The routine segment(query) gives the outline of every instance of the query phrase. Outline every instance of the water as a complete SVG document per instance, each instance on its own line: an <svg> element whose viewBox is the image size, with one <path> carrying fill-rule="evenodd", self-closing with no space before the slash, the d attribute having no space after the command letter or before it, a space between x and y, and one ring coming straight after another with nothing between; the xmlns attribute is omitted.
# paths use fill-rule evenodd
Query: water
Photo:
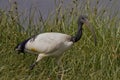
<svg viewBox="0 0 120 80"><path fill-rule="evenodd" d="M42 15L43 19L46 19L50 13L54 13L55 11L56 5L55 6L55 1L57 2L57 5L58 4L60 0L5 0L1 0L0 3L0 9L2 9L8 11L10 10L10 8L14 1L16 1L18 5L18 10L21 15L22 13L21 19L22 19L29 16L31 9L34 11L35 10L36 12L40 10ZM99 1L98 5L97 3L97 0L84 0L79 0L79 6L84 8L84 4L85 5L87 4L84 2L89 1L90 3L90 7L92 10L95 6L97 7L98 11L101 11L103 9L107 10L106 15L110 15L113 16L117 14L115 13L118 13L120 17L119 11L120 13L120 4L119 6L120 0L98 0ZM73 0L63 0L63 7L73 7L73 5L71 4ZM36 18L35 16L36 20L37 18L38 13L34 13L36 14ZM95 5L97 4L97 5L97 6Z"/></svg>

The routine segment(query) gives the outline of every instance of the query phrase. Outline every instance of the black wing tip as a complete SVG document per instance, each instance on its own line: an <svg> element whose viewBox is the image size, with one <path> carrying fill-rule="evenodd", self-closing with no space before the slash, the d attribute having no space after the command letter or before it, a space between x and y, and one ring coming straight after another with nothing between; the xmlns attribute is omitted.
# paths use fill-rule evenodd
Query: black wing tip
<svg viewBox="0 0 120 80"><path fill-rule="evenodd" d="M24 41L21 43L17 44L17 45L14 49L16 52L17 50L19 54L21 52L24 53L24 51L26 42Z"/></svg>
<svg viewBox="0 0 120 80"><path fill-rule="evenodd" d="M14 49L16 51L21 52L25 54L24 52L26 43L31 39L34 41L36 37L35 35L31 37L18 44L17 45Z"/></svg>
<svg viewBox="0 0 120 80"><path fill-rule="evenodd" d="M18 45L14 47L14 51L15 49L17 52L18 48L18 46L21 44L16 44Z"/></svg>
<svg viewBox="0 0 120 80"><path fill-rule="evenodd" d="M20 44L16 44L18 45L15 47L14 46L14 51L18 51L18 55L19 54L22 52L20 48L19 49Z"/></svg>

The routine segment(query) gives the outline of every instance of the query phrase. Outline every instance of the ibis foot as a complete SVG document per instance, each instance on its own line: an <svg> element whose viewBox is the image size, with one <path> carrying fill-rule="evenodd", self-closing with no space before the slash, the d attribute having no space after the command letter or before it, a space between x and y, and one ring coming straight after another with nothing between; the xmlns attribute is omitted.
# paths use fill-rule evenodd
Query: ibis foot
<svg viewBox="0 0 120 80"><path fill-rule="evenodd" d="M30 70L34 70L33 69L37 63L38 62L34 62L34 63L30 65Z"/></svg>

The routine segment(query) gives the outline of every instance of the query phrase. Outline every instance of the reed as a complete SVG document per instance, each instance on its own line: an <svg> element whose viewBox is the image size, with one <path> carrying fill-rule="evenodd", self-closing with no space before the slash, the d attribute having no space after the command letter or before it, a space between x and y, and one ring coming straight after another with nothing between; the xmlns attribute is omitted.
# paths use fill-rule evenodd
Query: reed
<svg viewBox="0 0 120 80"><path fill-rule="evenodd" d="M117 17L117 15L110 19L110 15L106 15L105 17L101 17L103 16L106 10L102 10L97 13L97 7L96 7L93 12L89 7L89 2L87 2L87 4L82 12L78 11L82 8L78 3L77 0L73 0L72 4L76 7L71 7L68 11L68 7L62 7L63 3L62 0L59 5L60 6L56 6L56 10L55 14L56 15L51 17L51 13L46 20L43 20L41 13L40 14L38 18L39 22L35 24L33 20L34 20L33 16L35 15L31 9L31 14L29 20L29 25L24 28L24 26L23 28L24 23L20 23L19 17L23 15L18 14L17 7L17 3L14 3L13 7L9 13L2 10L0 10L0 80L57 80L59 73L57 66L54 61L54 58L49 57L39 62L38 66L35 67L34 70L30 71L29 69L29 65L33 62L36 57L35 55L25 54L18 54L14 51L14 47L20 42L25 39L33 35L34 35L38 34L42 32L53 31L67 33L72 35L75 34L77 26L77 17L84 12L87 13L90 21L94 27L97 35L97 46L94 46L94 43L90 32L84 25L83 29L84 27L83 35L80 41L72 47L69 51L65 52L65 53L62 58L62 63L64 70L61 75L61 80L120 80L120 26L120 22Z"/></svg>

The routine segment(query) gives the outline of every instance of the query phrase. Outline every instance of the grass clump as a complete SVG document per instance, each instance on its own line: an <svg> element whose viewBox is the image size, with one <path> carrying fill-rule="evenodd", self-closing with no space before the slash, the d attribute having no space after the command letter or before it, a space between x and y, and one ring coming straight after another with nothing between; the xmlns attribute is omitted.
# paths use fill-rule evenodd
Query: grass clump
<svg viewBox="0 0 120 80"><path fill-rule="evenodd" d="M77 24L76 23L78 15L82 13L77 12L78 4L77 4L75 8L72 8L69 12L67 8L63 8L59 7L56 11L57 11L54 17L46 19L46 21L43 20L41 15L40 13L39 22L40 23L36 24L32 23L32 18L28 18L31 20L29 20L30 24L28 25L27 29L24 29L21 24L20 26L19 20L19 16L17 12L13 9L9 14L2 10L0 10L0 60L0 79L3 80L56 80L58 76L59 72L57 69L53 58L46 58L39 62L39 63L35 68L35 69L31 71L29 70L29 66L34 60L36 56L27 54L23 55L23 54L18 55L14 50L14 46L15 48L16 44L31 36L31 35L35 35L39 33L41 33L41 28L43 28L42 30L45 32L51 31L60 32L66 33L71 35L75 34L77 28ZM64 68L64 72L62 74L61 79L64 80L120 80L120 32L119 21L117 17L110 18L109 15L104 18L98 16L95 10L95 13L91 13L89 7L86 7L85 12L89 11L89 17L90 21L94 27L96 32L97 38L97 46L94 46L94 43L91 34L85 26L82 28L84 28L83 35L80 41L74 45L71 49L66 52L62 58L62 64ZM72 2L74 3L73 4L77 3L76 0ZM102 10L100 15L105 13L103 13Z"/></svg>

